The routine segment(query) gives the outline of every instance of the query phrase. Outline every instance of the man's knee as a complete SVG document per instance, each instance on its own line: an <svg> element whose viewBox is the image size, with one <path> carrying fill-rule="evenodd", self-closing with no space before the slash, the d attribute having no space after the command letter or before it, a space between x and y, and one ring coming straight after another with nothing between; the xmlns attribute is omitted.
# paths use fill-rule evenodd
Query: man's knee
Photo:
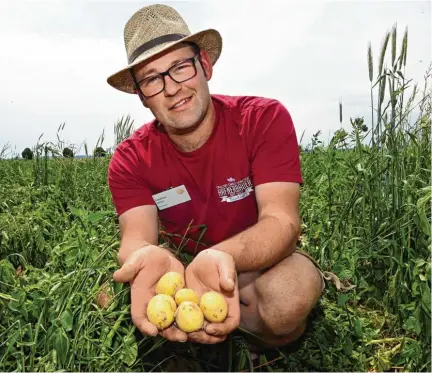
<svg viewBox="0 0 432 373"><path fill-rule="evenodd" d="M259 315L269 332L275 336L284 336L290 334L304 324L307 317L310 311L310 306L303 297L297 296L288 299L282 298L264 301L259 301L257 306Z"/></svg>
<svg viewBox="0 0 432 373"><path fill-rule="evenodd" d="M300 327L305 321L308 315L320 297L322 289L322 280L315 266L305 257L299 254L295 254L283 261L256 280L255 285L257 297L257 310L260 317L271 332L277 336L287 335Z"/></svg>

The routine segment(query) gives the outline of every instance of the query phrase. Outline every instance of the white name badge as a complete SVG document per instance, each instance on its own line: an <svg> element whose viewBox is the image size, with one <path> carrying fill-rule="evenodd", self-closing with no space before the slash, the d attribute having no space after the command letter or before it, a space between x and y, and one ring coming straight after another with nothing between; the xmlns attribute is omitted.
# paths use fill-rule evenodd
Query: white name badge
<svg viewBox="0 0 432 373"><path fill-rule="evenodd" d="M165 209L185 202L191 200L191 198L187 190L184 185L182 185L177 187L169 189L169 190L161 192L152 196L156 204L161 211Z"/></svg>

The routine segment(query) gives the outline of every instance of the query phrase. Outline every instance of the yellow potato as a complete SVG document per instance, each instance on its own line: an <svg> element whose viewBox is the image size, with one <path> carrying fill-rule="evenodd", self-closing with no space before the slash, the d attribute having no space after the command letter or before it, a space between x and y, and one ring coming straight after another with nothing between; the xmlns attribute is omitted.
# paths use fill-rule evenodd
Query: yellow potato
<svg viewBox="0 0 432 373"><path fill-rule="evenodd" d="M152 297L147 306L147 316L149 321L153 324L160 330L162 330L168 327L173 323L175 318L176 304L174 299L165 294L159 294L153 297Z"/></svg>
<svg viewBox="0 0 432 373"><path fill-rule="evenodd" d="M158 294L153 297L154 298L156 298L156 300L165 300L169 302L174 313L176 311L177 307L177 305L175 301L171 296L164 294Z"/></svg>
<svg viewBox="0 0 432 373"><path fill-rule="evenodd" d="M228 306L226 301L223 295L214 291L210 291L203 294L200 301L200 307L204 315L206 320L214 323L223 322L227 316L228 312Z"/></svg>
<svg viewBox="0 0 432 373"><path fill-rule="evenodd" d="M197 304L199 304L199 298L197 294L194 290L186 288L185 288L178 290L175 294L175 301L178 305L183 302L186 301L191 301Z"/></svg>
<svg viewBox="0 0 432 373"><path fill-rule="evenodd" d="M185 286L185 282L184 278L180 273L174 272L168 272L161 277L156 286L155 290L157 294L165 294L173 297L177 291Z"/></svg>
<svg viewBox="0 0 432 373"><path fill-rule="evenodd" d="M204 316L200 308L196 303L189 301L184 301L177 308L175 316L176 326L184 332L188 333L200 330L202 328L204 321Z"/></svg>

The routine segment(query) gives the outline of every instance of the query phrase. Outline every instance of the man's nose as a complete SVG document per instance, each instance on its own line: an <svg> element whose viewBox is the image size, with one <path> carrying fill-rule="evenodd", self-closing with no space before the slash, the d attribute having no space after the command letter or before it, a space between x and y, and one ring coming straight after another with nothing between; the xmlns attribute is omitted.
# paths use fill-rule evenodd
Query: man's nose
<svg viewBox="0 0 432 373"><path fill-rule="evenodd" d="M168 96L174 96L181 88L181 84L175 81L168 75L167 75L163 77L165 81L165 95Z"/></svg>

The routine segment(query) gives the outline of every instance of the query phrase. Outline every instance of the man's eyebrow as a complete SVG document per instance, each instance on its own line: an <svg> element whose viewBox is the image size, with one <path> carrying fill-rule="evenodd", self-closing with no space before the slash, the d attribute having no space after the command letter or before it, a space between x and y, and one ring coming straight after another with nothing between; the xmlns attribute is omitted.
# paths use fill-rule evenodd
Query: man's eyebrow
<svg viewBox="0 0 432 373"><path fill-rule="evenodd" d="M147 71L144 72L144 74L139 74L141 75L139 79L140 80L144 79L146 77L151 74L156 73L160 73L154 68L152 68ZM176 64L188 58L186 57L178 59L177 59L172 62L169 67L170 68Z"/></svg>

